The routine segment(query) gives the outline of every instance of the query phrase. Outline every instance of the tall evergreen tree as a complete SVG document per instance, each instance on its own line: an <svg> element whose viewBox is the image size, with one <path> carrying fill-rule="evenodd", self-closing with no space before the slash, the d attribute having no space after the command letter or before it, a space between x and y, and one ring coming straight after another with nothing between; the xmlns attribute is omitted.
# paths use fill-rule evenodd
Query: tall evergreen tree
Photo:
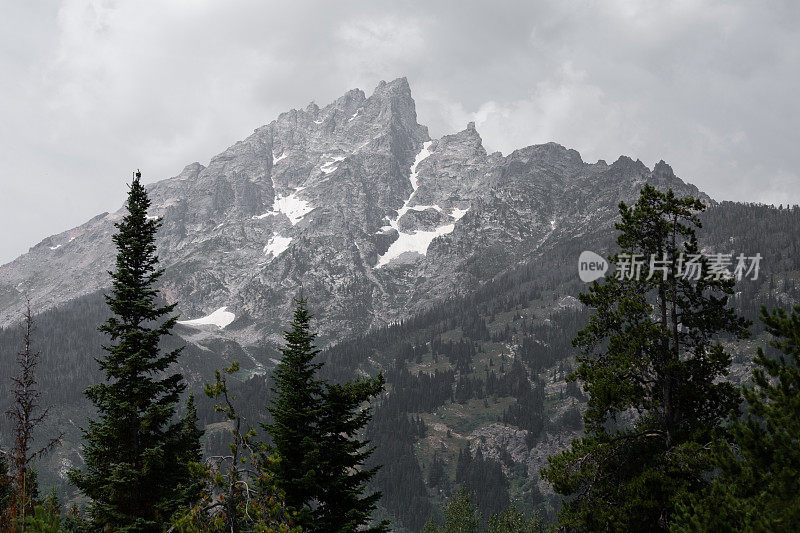
<svg viewBox="0 0 800 533"><path fill-rule="evenodd" d="M329 384L316 376L323 363L313 362L319 352L314 345L315 334L310 329L311 316L302 293L298 299L291 330L285 333L286 343L281 361L273 373L275 395L269 407L274 423L263 426L271 435L273 445L266 450L277 455L279 459L271 464L277 486L284 492L287 504L297 511L304 530L325 532L356 531L368 525L381 493L363 494L378 467L364 468L364 463L373 450L359 436L371 417L371 411L363 405L383 390L384 380L382 375L372 379L360 379L339 385ZM388 524L380 523L368 531L385 531Z"/></svg>
<svg viewBox="0 0 800 533"><path fill-rule="evenodd" d="M185 490L192 483L188 461L196 459L198 431L185 421L176 420L176 406L185 385L182 375L171 370L182 349L162 353L159 347L161 337L170 335L178 317L173 314L175 305L159 305L156 284L164 271L158 268L155 239L161 221L148 218L149 199L138 170L130 186L126 204L127 214L115 225L119 232L112 237L117 247L116 270L112 272L112 291L105 299L113 315L99 329L110 337L110 344L102 346L107 355L96 360L106 375L106 381L87 388L86 394L97 409L98 418L91 420L84 434L85 469L70 471L70 479L83 493L91 498L90 515L95 527L127 532L160 530L179 506L197 495Z"/></svg>
<svg viewBox="0 0 800 533"><path fill-rule="evenodd" d="M779 352L775 357L758 348L751 386L746 386L743 390L747 405L747 416L732 423L727 438L718 443L714 464L718 473L707 491L689 496L672 528L676 531L798 531L800 527L800 306L796 306L790 316L781 308L769 312L763 307L761 319L772 336L770 346Z"/></svg>
<svg viewBox="0 0 800 533"><path fill-rule="evenodd" d="M168 508L175 510L199 500L205 487L203 476L191 472L198 472L198 468L203 464L203 448L201 440L205 432L199 426L197 409L193 393L190 393L187 399L184 416L181 421L182 444L179 448L176 464L177 468L172 471L176 489L173 494L171 503L166 504Z"/></svg>
<svg viewBox="0 0 800 533"><path fill-rule="evenodd" d="M387 531L389 522L382 522L372 527L367 527L381 495L380 491L364 496L368 484L380 467L365 468L364 464L374 450L366 440L362 440L360 436L372 415L370 407L363 407L366 402L383 392L385 382L382 374L376 378L366 379L360 378L341 385L327 385L322 421L323 435L322 491L319 497L320 506L316 513L315 527L320 531Z"/></svg>
<svg viewBox="0 0 800 533"><path fill-rule="evenodd" d="M699 251L694 229L700 225L696 215L705 206L695 198L678 198L645 185L635 206L620 205L621 222L617 224L620 251L609 259L623 268L601 284L596 281L580 299L594 311L586 328L580 332L573 343L584 350L572 379L580 379L589 395L588 408L584 416L586 436L573 442L571 448L549 459L549 466L541 471L559 493L574 496L561 507L560 524L569 528L596 530L666 530L678 499L684 494L700 490L707 483L702 473L709 467L712 434L739 400L735 387L719 379L726 374L731 360L719 341L722 335L747 336L747 323L726 306L734 281L720 272L716 275ZM699 265L699 275L688 271L689 258Z"/></svg>
<svg viewBox="0 0 800 533"><path fill-rule="evenodd" d="M263 426L269 433L272 439L272 445L269 451L277 454L281 459L273 465L276 483L283 492L287 504L297 512L305 530L311 522L311 506L315 506L320 494L323 430L319 422L323 416L324 396L324 381L316 376L323 363L313 361L319 351L314 344L315 334L311 332L310 325L311 316L306 306L306 301L301 294L298 300L290 330L285 332L285 346L282 350L282 357L272 374L274 397L268 409L274 419L272 424Z"/></svg>

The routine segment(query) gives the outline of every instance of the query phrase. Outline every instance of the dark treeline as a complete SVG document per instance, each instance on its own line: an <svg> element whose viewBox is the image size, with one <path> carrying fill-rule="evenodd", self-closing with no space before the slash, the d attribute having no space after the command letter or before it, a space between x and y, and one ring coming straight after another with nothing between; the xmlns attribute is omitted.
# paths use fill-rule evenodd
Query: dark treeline
<svg viewBox="0 0 800 533"><path fill-rule="evenodd" d="M480 449L473 454L468 448L459 452L456 471L455 481L473 495L474 502L481 511L486 521L491 515L500 513L509 507L509 499L508 490L509 484L499 461L489 458L484 458Z"/></svg>

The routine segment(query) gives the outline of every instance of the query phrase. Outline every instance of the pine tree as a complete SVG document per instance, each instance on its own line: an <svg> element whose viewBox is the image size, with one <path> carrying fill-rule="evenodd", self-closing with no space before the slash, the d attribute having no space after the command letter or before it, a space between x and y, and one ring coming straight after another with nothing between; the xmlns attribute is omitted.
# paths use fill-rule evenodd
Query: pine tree
<svg viewBox="0 0 800 533"><path fill-rule="evenodd" d="M706 491L688 497L671 529L677 531L797 531L800 526L800 306L796 306L790 316L781 308L769 312L762 307L761 318L772 338L770 345L780 353L774 358L758 347L751 385L743 388L747 406L747 417L733 421L725 438L718 443L714 464L718 473Z"/></svg>
<svg viewBox="0 0 800 533"><path fill-rule="evenodd" d="M188 428L184 421L175 420L176 405L185 387L182 375L172 370L182 349L161 353L159 340L170 333L178 318L173 313L176 304L159 305L156 285L163 272L157 265L155 235L162 222L147 217L150 201L138 170L130 186L126 204L127 214L115 225L119 232L112 237L117 247L116 270L112 272L112 291L105 299L112 315L99 329L110 337L110 344L103 347L107 355L96 360L106 375L105 382L90 386L85 392L97 410L98 418L91 420L84 434L85 469L70 471L70 479L83 493L91 498L90 515L95 527L119 531L158 531L189 495L185 491L192 481L188 462L195 459L198 448L196 428Z"/></svg>
<svg viewBox="0 0 800 533"><path fill-rule="evenodd" d="M664 193L646 185L634 207L620 204L621 223L617 223L619 252L610 258L613 263L633 265L634 253L643 259L639 276L630 270L593 284L580 300L594 310L587 326L573 342L583 350L578 369L569 378L580 379L589 395L588 408L584 416L586 436L573 442L571 448L551 458L542 472L558 493L574 496L561 507L560 524L568 528L596 530L666 530L678 499L684 494L700 491L707 483L703 475L710 462L709 446L715 430L738 403L738 393L732 385L720 380L727 372L731 359L718 340L724 335L745 338L747 323L726 306L734 281L723 276L710 276L709 261L700 254L694 230L699 224L696 214L705 207L695 198L676 198L671 191ZM685 275L689 257L700 261L700 276Z"/></svg>
<svg viewBox="0 0 800 533"><path fill-rule="evenodd" d="M215 373L215 383L206 383L205 392L209 398L218 400L214 411L224 414L230 426L231 441L229 445L230 454L210 457L206 465L196 465L202 469L201 498L190 508L178 514L173 522L173 529L180 533L204 533L253 532L298 533L299 529L287 509L279 490L275 486L273 477L268 468L257 474L255 470L260 460L267 460L273 466L272 457L257 457L256 434L252 427L242 428L242 418L236 410L226 379L240 369L237 361L230 366Z"/></svg>
<svg viewBox="0 0 800 533"><path fill-rule="evenodd" d="M181 421L181 427L183 444L178 451L180 455L175 464L176 468L171 470L176 489L173 494L172 502L168 504L169 508L176 509L199 500L204 488L202 476L190 474L192 471L196 471L203 461L203 449L201 440L205 432L199 427L197 409L195 403L194 396L191 392L187 399L184 416Z"/></svg>
<svg viewBox="0 0 800 533"><path fill-rule="evenodd" d="M316 376L323 363L313 362L319 352L314 345L315 334L310 329L311 316L302 293L298 299L291 330L285 333L286 343L281 361L273 373L275 396L269 408L273 418L273 424L263 426L272 436L272 445L266 452L277 455L278 460L270 467L274 473L277 486L284 492L287 504L298 512L304 530L325 532L359 530L368 525L381 493L363 494L378 467L364 468L364 463L373 451L359 436L371 418L371 411L363 405L384 390L383 375L370 379L360 379L341 384L328 384ZM388 525L382 522L367 531L385 531Z"/></svg>

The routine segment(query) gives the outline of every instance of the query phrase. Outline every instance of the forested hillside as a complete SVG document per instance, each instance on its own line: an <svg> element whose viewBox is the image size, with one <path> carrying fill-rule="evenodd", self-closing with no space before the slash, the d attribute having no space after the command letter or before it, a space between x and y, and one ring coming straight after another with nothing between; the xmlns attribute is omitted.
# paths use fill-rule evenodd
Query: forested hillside
<svg viewBox="0 0 800 533"><path fill-rule="evenodd" d="M564 380L574 366L573 336L585 325L587 311L575 298L586 287L577 277L577 256L586 249L606 254L614 240L614 231L603 231L547 247L536 259L510 269L463 297L453 298L407 320L331 346L321 353L324 378L342 382L360 373L384 370L388 392L375 403L375 414L366 434L376 449L371 461L383 465L373 483L382 492L381 513L410 530L419 530L430 516L434 516L459 485L475 492L475 500L485 517L513 503L526 512L537 510L552 519L559 500L538 473L547 456L561 449L581 431L584 396L578 385ZM67 432L63 446L40 466L43 486L59 485L65 498L73 497L62 478L66 469L80 464L78 427L85 423L88 404L80 391L100 378L94 358L105 338L95 329L108 315L101 294L92 294L37 316L34 341L43 358L39 376L45 405L54 405L51 428ZM754 320L761 305L787 307L800 301L800 211L726 202L710 208L702 217L701 244L709 251L763 256L758 281L744 280L737 284L735 306L745 316ZM272 348L246 350L231 342L219 341L213 349L189 343L180 364L193 391L213 377L214 370L234 360L251 361L231 389L246 423L269 422L265 409L271 384L267 372L277 354ZM208 454L225 446L223 421L207 399L198 399L199 417L206 430L205 449ZM763 340L762 327L755 321L752 340L737 345L733 379L745 379L754 343ZM0 331L0 352L13 353L19 349L20 330L13 326ZM8 357L1 360L0 375L13 372ZM7 400L9 383L1 382L0 397ZM179 337L172 337L167 347L184 344ZM315 295L307 294L313 312ZM5 419L1 435L9 435Z"/></svg>

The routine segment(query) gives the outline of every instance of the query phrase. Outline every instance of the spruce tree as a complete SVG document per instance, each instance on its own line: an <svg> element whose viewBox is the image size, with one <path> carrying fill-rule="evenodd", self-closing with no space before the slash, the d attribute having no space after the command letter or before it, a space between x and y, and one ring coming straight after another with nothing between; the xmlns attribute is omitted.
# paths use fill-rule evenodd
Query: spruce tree
<svg viewBox="0 0 800 533"><path fill-rule="evenodd" d="M176 406L185 387L182 375L173 370L181 349L162 353L159 346L162 337L170 335L178 317L173 314L175 304L159 305L156 285L163 272L158 266L155 237L161 221L147 216L150 201L138 170L130 186L126 204L127 214L115 225L118 231L113 238L117 248L116 269L111 273L112 289L105 299L112 315L99 329L108 335L110 342L102 347L107 353L96 360L106 375L105 382L92 385L84 391L97 410L97 418L90 420L84 436L85 469L70 471L70 479L83 493L91 498L90 515L95 528L129 532L160 530L177 508L196 495L190 493L191 475L188 463L198 458L198 433L192 422L176 420Z"/></svg>
<svg viewBox="0 0 800 533"><path fill-rule="evenodd" d="M384 380L382 374L376 378L356 380L342 384L329 384L316 375L323 365L313 360L319 352L314 345L315 334L310 329L311 316L302 293L298 299L291 330L285 333L286 344L282 351L283 357L273 373L275 395L269 407L274 423L263 426L272 436L272 446L267 448L267 453L274 453L278 459L271 464L277 486L284 492L287 505L296 510L304 530L325 532L365 530L381 493L363 494L378 467L364 468L364 463L372 452L367 441L360 439L359 435L371 418L371 411L363 405L383 390ZM385 531L388 524L381 522L367 531Z"/></svg>
<svg viewBox="0 0 800 533"><path fill-rule="evenodd" d="M270 434L273 443L269 450L281 458L273 466L277 487L283 491L287 505L297 512L302 525L306 530L310 522L311 505L315 506L320 494L323 430L319 422L323 416L324 394L324 381L316 376L323 363L313 361L319 351L314 344L315 334L310 331L311 316L306 306L302 292L298 300L290 330L285 332L285 342L281 360L272 373L274 397L269 407L273 420L272 424L263 426Z"/></svg>
<svg viewBox="0 0 800 533"><path fill-rule="evenodd" d="M380 467L365 468L364 464L374 450L366 440L362 440L359 435L372 417L371 409L363 405L381 393L386 385L382 374L375 378L359 378L341 385L335 384L326 386L324 409L321 423L323 434L322 490L319 499L319 508L315 513L315 528L320 531L364 531L379 532L388 530L388 522L383 522L368 528L372 515L381 496L380 492L364 495L368 484Z"/></svg>
<svg viewBox="0 0 800 533"><path fill-rule="evenodd" d="M778 352L774 356L758 347L751 384L743 388L748 414L741 420L734 420L724 438L717 445L714 466L717 474L709 488L704 493L689 495L672 527L674 531L797 531L800 526L800 305L790 314L779 308L770 312L762 307L761 318L773 340L768 344Z"/></svg>
<svg viewBox="0 0 800 533"><path fill-rule="evenodd" d="M710 463L709 447L715 430L738 403L737 389L720 379L727 373L731 358L720 343L722 337L747 337L747 322L726 306L735 281L724 275L710 275L709 261L700 254L694 229L700 225L697 215L705 206L695 198L679 198L646 185L634 207L620 203L621 222L617 224L619 252L610 258L613 263L633 265L634 254L641 254L640 275L626 269L600 283L594 282L587 293L579 295L582 302L594 310L587 325L573 342L584 351L570 380L580 379L589 395L588 408L584 416L586 435L552 458L542 472L558 493L571 496L560 510L560 524L570 529L645 531L666 530L680 496L701 490L707 482L703 475ZM689 257L701 266L699 276L686 271Z"/></svg>

